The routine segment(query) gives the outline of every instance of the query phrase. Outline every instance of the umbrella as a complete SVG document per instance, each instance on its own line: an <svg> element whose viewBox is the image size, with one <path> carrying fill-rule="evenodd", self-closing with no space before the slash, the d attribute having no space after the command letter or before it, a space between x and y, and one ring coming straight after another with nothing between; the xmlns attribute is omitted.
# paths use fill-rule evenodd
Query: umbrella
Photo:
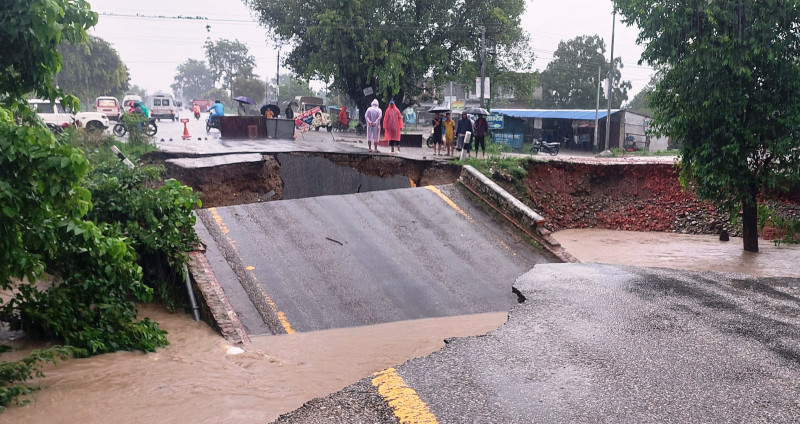
<svg viewBox="0 0 800 424"><path fill-rule="evenodd" d="M233 99L237 101L237 102L250 104L251 105L255 105L255 101L254 103L249 97L244 96L240 96Z"/></svg>
<svg viewBox="0 0 800 424"><path fill-rule="evenodd" d="M262 117L266 114L266 110L269 109L273 111L273 116L276 117L280 114L280 109L277 105L273 104L265 104L267 105L263 105L260 109Z"/></svg>
<svg viewBox="0 0 800 424"><path fill-rule="evenodd" d="M486 109L478 107L474 107L466 110L463 112L474 115L489 115L489 113Z"/></svg>
<svg viewBox="0 0 800 424"><path fill-rule="evenodd" d="M443 112L443 113L450 112L450 108L449 108L442 106L436 106L426 111L430 113Z"/></svg>

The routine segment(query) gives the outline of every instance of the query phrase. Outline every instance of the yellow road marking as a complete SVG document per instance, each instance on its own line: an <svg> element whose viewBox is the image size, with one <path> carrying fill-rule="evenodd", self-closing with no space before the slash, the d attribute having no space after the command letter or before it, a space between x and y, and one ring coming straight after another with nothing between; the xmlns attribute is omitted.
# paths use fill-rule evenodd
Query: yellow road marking
<svg viewBox="0 0 800 424"><path fill-rule="evenodd" d="M272 312L278 319L287 334L292 334L295 332L291 326L285 314L276 308L278 307L268 294L264 291L263 287L259 284L256 284L260 293ZM237 243L228 236L229 231L222 218L218 213L216 208L208 208L209 211L214 219L215 222L226 239L238 256L238 252L235 245ZM245 269L249 272L250 277L257 283L258 281L254 272L255 267L251 266L247 266Z"/></svg>
<svg viewBox="0 0 800 424"><path fill-rule="evenodd" d="M454 202L436 187L431 185L425 186L425 188L435 193L441 198L449 205L457 211L464 216L471 222L473 222L472 218L466 213Z"/></svg>
<svg viewBox="0 0 800 424"><path fill-rule="evenodd" d="M414 389L408 386L403 379L394 368L389 368L373 374L372 384L377 387L379 393L392 409L400 424L439 424L436 418L426 405L419 397Z"/></svg>

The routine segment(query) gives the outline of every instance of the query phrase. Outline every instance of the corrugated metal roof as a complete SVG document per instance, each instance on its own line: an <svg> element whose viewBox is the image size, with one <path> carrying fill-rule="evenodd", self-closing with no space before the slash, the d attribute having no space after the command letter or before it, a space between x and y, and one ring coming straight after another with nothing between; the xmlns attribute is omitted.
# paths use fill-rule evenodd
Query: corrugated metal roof
<svg viewBox="0 0 800 424"><path fill-rule="evenodd" d="M587 120L595 120L595 110L563 110L541 109L492 109L491 112L519 118L535 118L558 119ZM607 113L607 109L597 111L597 115L598 119L606 118ZM611 112L612 115L620 111L620 109L612 109Z"/></svg>

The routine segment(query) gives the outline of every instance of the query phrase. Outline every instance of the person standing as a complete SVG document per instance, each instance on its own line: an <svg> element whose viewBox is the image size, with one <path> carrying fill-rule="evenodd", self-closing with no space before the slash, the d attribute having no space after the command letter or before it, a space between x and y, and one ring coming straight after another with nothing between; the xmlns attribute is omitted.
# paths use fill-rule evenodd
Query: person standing
<svg viewBox="0 0 800 424"><path fill-rule="evenodd" d="M432 134L435 152L434 155L441 155L442 143L442 118L439 112L436 112L432 120L433 130L433 134Z"/></svg>
<svg viewBox="0 0 800 424"><path fill-rule="evenodd" d="M288 104L284 112L286 119L293 119L293 114L294 116L293 109L291 108L291 104Z"/></svg>
<svg viewBox="0 0 800 424"><path fill-rule="evenodd" d="M485 159L485 138L488 133L488 123L483 114L479 114L477 119L474 124L474 133L476 153L477 158L478 149L480 148L482 152L482 155Z"/></svg>
<svg viewBox="0 0 800 424"><path fill-rule="evenodd" d="M445 114L445 119L443 123L445 141L445 145L446 155L450 157L453 153L453 145L455 134L455 122L451 119L451 115L449 112Z"/></svg>
<svg viewBox="0 0 800 424"><path fill-rule="evenodd" d="M379 103L377 99L374 99L365 113L365 119L367 123L367 138L369 151L372 151L373 142L375 146L374 151L378 153L378 140L380 135L381 125L381 120L383 113L379 107Z"/></svg>
<svg viewBox="0 0 800 424"><path fill-rule="evenodd" d="M399 146L403 124L402 115L395 105L394 100L391 100L383 119L383 123L385 138L389 143L391 151L394 154L394 148L397 147L397 151L400 152L400 146Z"/></svg>
<svg viewBox="0 0 800 424"><path fill-rule="evenodd" d="M338 126L340 131L346 131L349 127L349 118L347 112L346 106L342 106L337 118L337 120Z"/></svg>
<svg viewBox="0 0 800 424"><path fill-rule="evenodd" d="M458 123L456 132L457 138L457 143L456 150L460 152L463 148L467 150L467 154L469 157L470 147L470 143L465 143L465 136L467 132L474 133L472 122L468 117L467 112L462 112L460 121Z"/></svg>

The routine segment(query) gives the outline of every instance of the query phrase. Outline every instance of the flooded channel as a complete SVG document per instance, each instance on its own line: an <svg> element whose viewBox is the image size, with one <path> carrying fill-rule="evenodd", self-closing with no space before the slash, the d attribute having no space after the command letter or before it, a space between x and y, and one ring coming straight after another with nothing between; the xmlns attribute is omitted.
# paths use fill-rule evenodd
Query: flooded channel
<svg viewBox="0 0 800 424"><path fill-rule="evenodd" d="M691 235L661 232L640 232L597 229L570 229L556 232L552 235L573 255L583 262L671 268L698 271L708 271L738 273L767 277L791 277L800 278L800 245L776 245L771 241L759 240L759 253L745 252L742 247L742 239L733 237L727 242L720 241L716 235Z"/></svg>
<svg viewBox="0 0 800 424"><path fill-rule="evenodd" d="M229 344L205 324L192 321L189 315L172 315L153 305L140 306L140 314L158 321L169 333L170 346L153 353L119 352L86 359L74 359L45 368L46 378L36 381L42 388L27 406L14 406L0 413L0 423L208 423L237 422L242 423L269 422L301 406L304 402L339 390L375 372L433 352L443 347L445 338L483 334L495 329L507 321L507 312L400 322L354 328L253 338L252 344L244 346L245 354L226 355ZM16 359L10 354L0 355L0 360Z"/></svg>

